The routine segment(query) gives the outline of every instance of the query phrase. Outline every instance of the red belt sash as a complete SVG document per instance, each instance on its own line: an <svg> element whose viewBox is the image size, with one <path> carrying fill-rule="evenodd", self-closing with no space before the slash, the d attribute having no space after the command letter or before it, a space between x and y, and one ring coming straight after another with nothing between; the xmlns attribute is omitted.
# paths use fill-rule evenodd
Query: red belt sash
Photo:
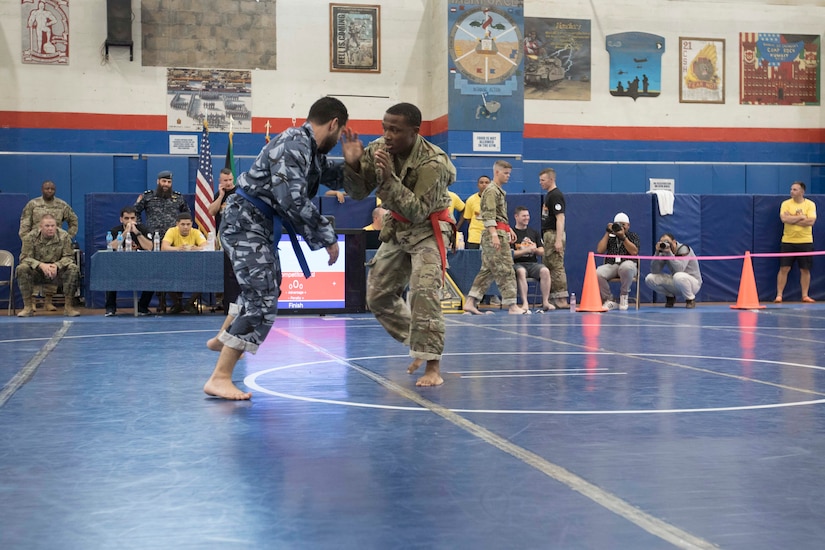
<svg viewBox="0 0 825 550"><path fill-rule="evenodd" d="M506 232L509 234L511 231L511 227L507 224L503 222L497 222L496 224L496 228L497 230L501 230Z"/></svg>
<svg viewBox="0 0 825 550"><path fill-rule="evenodd" d="M439 222L442 221L449 223L454 226L451 216L450 207L440 211L429 214L429 219L431 222L436 242L441 256L442 274L442 283L446 273L446 249L441 233ZM405 223L411 223L410 221L396 212L390 211L391 216L396 220Z"/></svg>

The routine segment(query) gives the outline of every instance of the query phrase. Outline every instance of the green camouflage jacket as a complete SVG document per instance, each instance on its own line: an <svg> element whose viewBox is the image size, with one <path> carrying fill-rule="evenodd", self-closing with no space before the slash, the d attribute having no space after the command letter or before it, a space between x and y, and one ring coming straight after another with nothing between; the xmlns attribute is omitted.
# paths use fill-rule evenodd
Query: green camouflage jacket
<svg viewBox="0 0 825 550"><path fill-rule="evenodd" d="M61 227L63 222L67 222L69 236L73 238L78 233L78 217L68 203L56 197L51 201L47 202L41 196L28 202L21 213L19 235L21 239L34 229L38 228L40 221L44 214L51 214L55 219L59 228Z"/></svg>
<svg viewBox="0 0 825 550"><path fill-rule="evenodd" d="M67 232L59 228L54 238L48 239L42 237L39 228L32 231L23 237L20 258L20 264L25 264L36 270L41 263L54 263L60 268L64 268L74 263L74 251L72 245L71 238Z"/></svg>
<svg viewBox="0 0 825 550"><path fill-rule="evenodd" d="M356 172L346 165L344 187L348 194L357 200L365 198L374 190L382 202L381 206L398 214L410 222L402 222L391 218L386 220L379 238L385 242L395 239L399 244L413 245L432 235L432 225L429 219L430 214L449 208L452 201L446 189L456 180L456 170L445 152L419 135L409 156L395 174L385 175L380 186L377 180L373 151L383 146L384 138L379 138L368 145L361 160L360 172ZM443 231L451 231L449 222L439 222Z"/></svg>
<svg viewBox="0 0 825 550"><path fill-rule="evenodd" d="M495 227L497 223L502 222L509 225L506 198L506 193L496 182L491 182L485 189L480 198L480 217L482 218L485 229L491 227Z"/></svg>

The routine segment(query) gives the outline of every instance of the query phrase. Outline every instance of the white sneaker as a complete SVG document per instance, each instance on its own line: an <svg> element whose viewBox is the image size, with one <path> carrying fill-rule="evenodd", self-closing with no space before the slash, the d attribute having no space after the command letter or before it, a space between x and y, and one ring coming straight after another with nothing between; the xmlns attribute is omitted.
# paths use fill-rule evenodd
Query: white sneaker
<svg viewBox="0 0 825 550"><path fill-rule="evenodd" d="M620 297L619 310L624 311L628 310L628 295L621 295Z"/></svg>
<svg viewBox="0 0 825 550"><path fill-rule="evenodd" d="M608 310L612 310L616 309L617 305L614 301L610 300L608 300L603 303L603 307L607 309Z"/></svg>

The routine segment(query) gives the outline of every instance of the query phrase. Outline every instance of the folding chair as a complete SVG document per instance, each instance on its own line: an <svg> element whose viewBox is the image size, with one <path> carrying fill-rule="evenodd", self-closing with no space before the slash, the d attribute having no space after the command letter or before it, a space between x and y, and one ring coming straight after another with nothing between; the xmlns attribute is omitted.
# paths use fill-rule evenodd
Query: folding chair
<svg viewBox="0 0 825 550"><path fill-rule="evenodd" d="M640 306L639 300L640 294L640 287L639 282L640 274L638 269L633 281L636 287L635 300L635 309L638 310ZM609 283L621 283L621 280L618 276L608 280ZM632 290L629 294L632 294Z"/></svg>
<svg viewBox="0 0 825 550"><path fill-rule="evenodd" d="M16 314L16 305L14 299L14 287L15 263L13 254L11 252L4 250L0 250L0 267L8 267L10 272L8 279L0 280L0 287L8 286L8 316L12 316L13 313Z"/></svg>

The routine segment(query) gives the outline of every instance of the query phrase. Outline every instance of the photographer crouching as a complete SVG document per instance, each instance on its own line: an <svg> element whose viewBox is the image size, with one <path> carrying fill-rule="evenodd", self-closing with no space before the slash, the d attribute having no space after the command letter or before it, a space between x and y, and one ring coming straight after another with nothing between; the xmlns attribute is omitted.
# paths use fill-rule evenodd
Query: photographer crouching
<svg viewBox="0 0 825 550"><path fill-rule="evenodd" d="M609 310L616 309L616 303L613 298L609 284L609 280L617 277L621 279L619 310L627 310L629 290L638 271L638 260L618 258L605 258L605 263L596 269L603 306ZM626 213L620 212L615 215L613 222L607 224L605 233L597 244L597 253L620 256L624 255L635 256L639 253L640 240L637 234L629 231L630 221Z"/></svg>
<svg viewBox="0 0 825 550"><path fill-rule="evenodd" d="M663 258L651 260L651 273L646 276L645 281L646 285L655 292L666 295L666 308L673 308L677 294L685 297L685 308L695 308L695 297L703 282L697 260L688 258L696 257L694 252L688 245L678 242L672 234L665 233L660 238L655 248L655 255ZM666 267L671 273L662 272Z"/></svg>

